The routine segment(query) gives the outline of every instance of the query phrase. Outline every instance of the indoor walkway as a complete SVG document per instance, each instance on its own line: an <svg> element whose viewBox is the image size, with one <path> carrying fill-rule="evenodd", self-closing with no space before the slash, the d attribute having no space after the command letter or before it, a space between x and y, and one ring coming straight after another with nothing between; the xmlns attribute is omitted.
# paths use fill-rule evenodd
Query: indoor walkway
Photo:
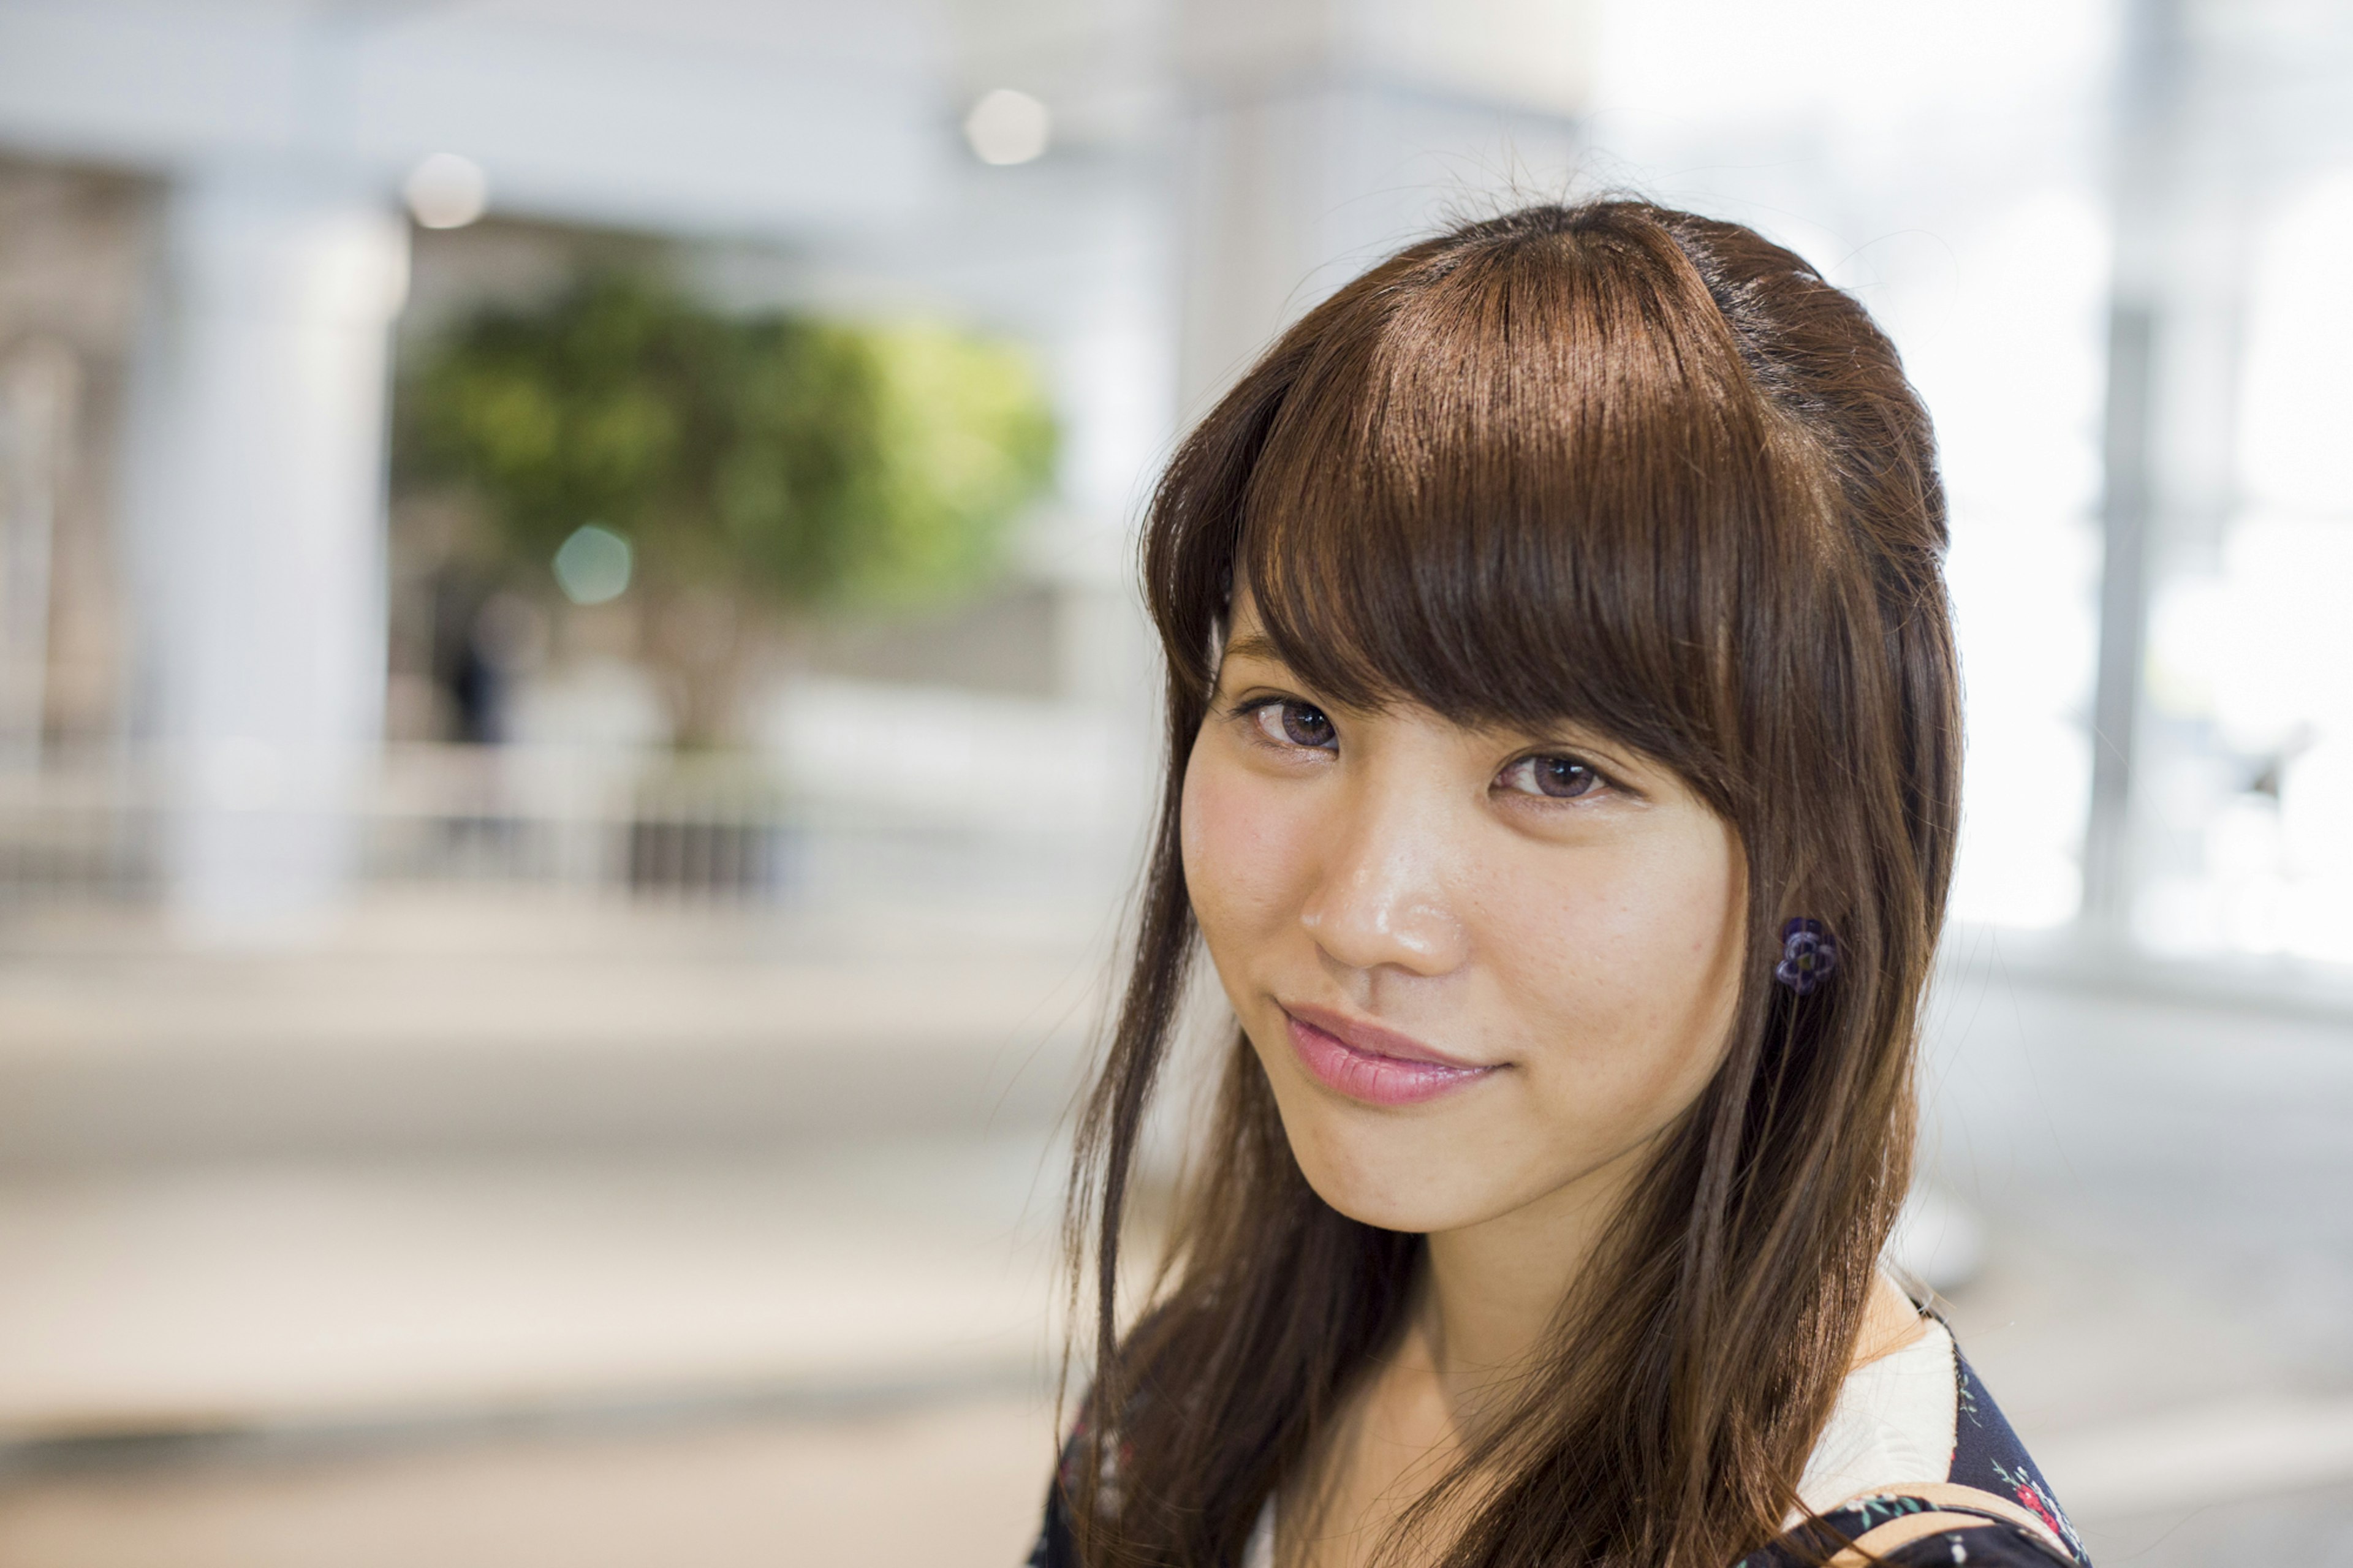
<svg viewBox="0 0 2353 1568"><path fill-rule="evenodd" d="M187 954L108 918L16 929L0 955L0 1566L607 1563L1008 1564L1019 1556L1051 1453L1060 1118L1099 995L1102 931L1050 907L880 906L816 918L607 906L386 900L310 952ZM2353 1362L2337 1318L2353 1274L2353 1052L2329 1019L2129 999L1983 963L1950 974L1935 1010L1930 1152L1938 1180L1974 1206L1987 1231L1987 1264L1948 1305L1957 1333L2109 1564L2217 1564L2222 1539L2274 1542L2266 1560L2353 1563Z"/></svg>

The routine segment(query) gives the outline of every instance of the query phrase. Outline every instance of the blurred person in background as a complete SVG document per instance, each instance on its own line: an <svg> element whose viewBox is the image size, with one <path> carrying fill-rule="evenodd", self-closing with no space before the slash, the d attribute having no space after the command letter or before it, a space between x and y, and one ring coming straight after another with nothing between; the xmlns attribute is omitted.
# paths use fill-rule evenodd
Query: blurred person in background
<svg viewBox="0 0 2353 1568"><path fill-rule="evenodd" d="M1092 1229L1101 1352L1032 1563L1347 1568L1371 1563L1724 1565L1822 1563L1854 1542L1888 1563L2081 1562L2073 1531L1947 1330L1879 1261L1912 1171L1915 1045L1957 833L1957 676L1940 565L1947 526L1929 423L1885 336L1803 260L1743 227L1633 202L1517 210L1410 247L1339 290L1280 340L1178 450L1146 526L1145 588L1168 660L1172 746L1134 968L1080 1142L1078 1235ZM1113 1289L1139 1131L1169 1049L1198 935L1239 1023L1150 1305L1123 1337Z"/></svg>

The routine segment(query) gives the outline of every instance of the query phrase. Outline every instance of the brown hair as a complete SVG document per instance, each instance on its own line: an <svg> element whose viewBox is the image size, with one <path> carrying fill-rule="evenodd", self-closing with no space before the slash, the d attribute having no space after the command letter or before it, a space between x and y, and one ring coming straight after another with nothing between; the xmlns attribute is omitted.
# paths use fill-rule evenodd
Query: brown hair
<svg viewBox="0 0 2353 1568"><path fill-rule="evenodd" d="M1081 1128L1071 1235L1092 1248L1098 1343L1113 1345L1119 1246L1140 1132L1198 945L1178 848L1180 792L1233 582L1247 580L1273 647L1313 691L1345 704L1409 701L1461 721L1588 724L1672 768L1739 834L1748 864L1746 975L1723 1065L1656 1153L1561 1316L1542 1369L1407 1526L1432 1526L1442 1493L1467 1522L1433 1545L1448 1564L1720 1568L1775 1534L1849 1363L1880 1251L1910 1175L1916 1008L1940 923L1956 831L1959 745L1956 664L1939 567L1946 521L1929 424L1891 346L1861 308L1794 255L1742 227L1630 201L1523 209L1414 246L1338 290L1286 333L1183 442L1158 488L1144 542L1145 591L1166 651L1169 753L1132 973ZM1266 1079L1237 1034L1155 1300L1138 1325L1098 1362L1061 1493L1084 1563L1229 1568L1265 1500L1304 1460L1370 1358L1398 1331L1420 1241L1349 1220L1318 1199L1292 1157ZM1828 922L1842 948L1837 980L1802 999L1768 982L1784 920L1801 913Z"/></svg>

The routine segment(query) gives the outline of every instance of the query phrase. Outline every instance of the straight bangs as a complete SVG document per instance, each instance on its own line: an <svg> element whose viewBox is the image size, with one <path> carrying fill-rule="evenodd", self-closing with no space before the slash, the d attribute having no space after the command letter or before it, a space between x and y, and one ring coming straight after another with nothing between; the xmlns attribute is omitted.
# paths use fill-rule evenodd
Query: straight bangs
<svg viewBox="0 0 2353 1568"><path fill-rule="evenodd" d="M1773 587L1802 585L1806 540L1823 529L1821 487L1810 481L1802 447L1759 395L1701 279L1668 237L1554 230L1499 242L1438 271L1410 250L1384 269L1424 276L1419 288L1362 290L1324 325L1271 421L1244 494L1233 574L1249 587L1273 647L1317 695L1346 706L1417 703L1458 722L1528 729L1568 721L1626 743L1683 773L1720 813L1733 817L1746 678L1777 662Z"/></svg>

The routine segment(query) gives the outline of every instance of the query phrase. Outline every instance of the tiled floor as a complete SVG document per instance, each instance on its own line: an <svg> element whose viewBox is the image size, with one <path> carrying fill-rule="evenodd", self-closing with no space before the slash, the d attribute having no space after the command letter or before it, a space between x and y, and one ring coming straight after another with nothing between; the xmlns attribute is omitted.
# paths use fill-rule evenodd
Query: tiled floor
<svg viewBox="0 0 2353 1568"><path fill-rule="evenodd" d="M1008 1397L856 1419L745 1424L460 1444L427 1449L125 1467L0 1490L0 1564L7 1568L778 1568L847 1563L867 1568L1011 1568L1026 1552L1050 1457L1050 1410L1034 1398Z"/></svg>
<svg viewBox="0 0 2353 1568"><path fill-rule="evenodd" d="M1058 1178L1041 1139L866 1141L767 1154L247 1164L25 1177L0 1184L0 1436L430 1420L452 1412L528 1413L636 1401L729 1400L763 1392L1037 1384L1047 1361L1055 1298L1050 1245Z"/></svg>
<svg viewBox="0 0 2353 1568"><path fill-rule="evenodd" d="M0 1563L200 1565L865 1563L1003 1563L1020 1554L1050 1458L1058 1118L1090 1005L1089 926L1035 910L908 905L813 915L590 906L498 896L384 900L308 952L188 954L134 921L97 914L0 932L0 1437L32 1445L0 1452Z"/></svg>

